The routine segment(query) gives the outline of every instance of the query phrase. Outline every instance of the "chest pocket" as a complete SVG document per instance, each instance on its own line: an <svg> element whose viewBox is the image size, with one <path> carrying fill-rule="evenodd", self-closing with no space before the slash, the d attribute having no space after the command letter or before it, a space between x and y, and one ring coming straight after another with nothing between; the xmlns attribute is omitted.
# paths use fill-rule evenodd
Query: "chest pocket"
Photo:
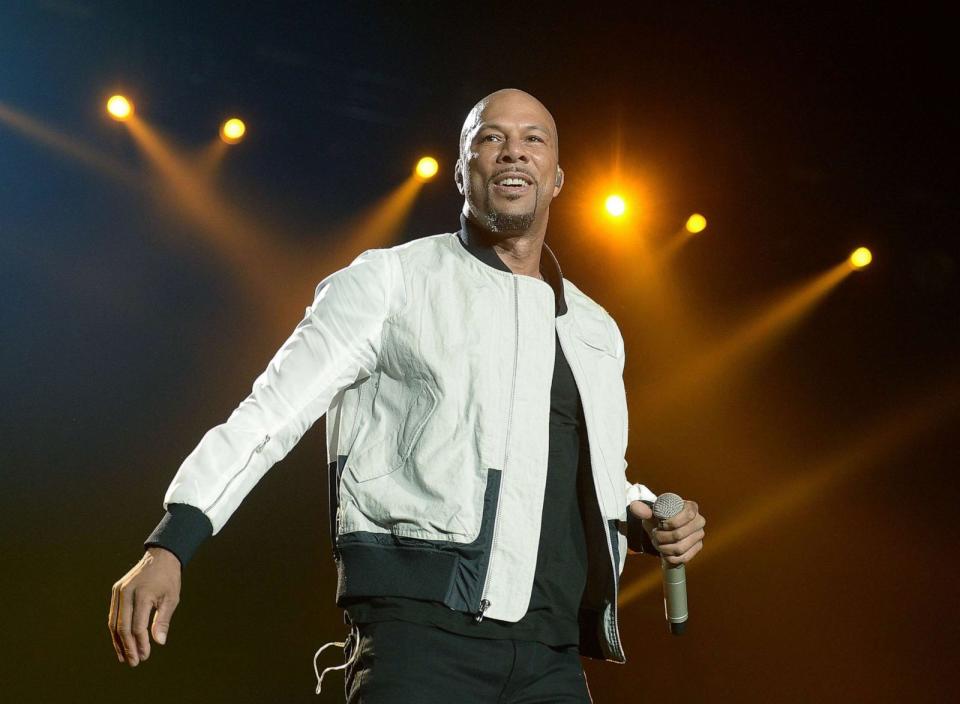
<svg viewBox="0 0 960 704"><path fill-rule="evenodd" d="M602 352L616 360L616 354L611 332L605 321L589 316L584 316L577 319L576 324L576 334L579 340L592 349Z"/></svg>

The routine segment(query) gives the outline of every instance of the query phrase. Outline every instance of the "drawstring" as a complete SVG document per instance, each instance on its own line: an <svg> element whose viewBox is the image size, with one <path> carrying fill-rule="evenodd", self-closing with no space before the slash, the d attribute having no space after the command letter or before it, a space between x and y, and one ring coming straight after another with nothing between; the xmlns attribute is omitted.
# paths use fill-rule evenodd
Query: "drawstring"
<svg viewBox="0 0 960 704"><path fill-rule="evenodd" d="M359 632L355 624L353 625L345 641L341 642L335 641L329 642L320 647L316 652L313 659L313 664L315 675L317 679L316 693L318 696L321 692L323 677L330 671L345 669L350 665L357 655L359 651L359 645L358 638ZM345 650L353 640L353 651L347 661L341 665L328 667L320 673L317 662L320 655L325 649L331 646L341 647Z"/></svg>

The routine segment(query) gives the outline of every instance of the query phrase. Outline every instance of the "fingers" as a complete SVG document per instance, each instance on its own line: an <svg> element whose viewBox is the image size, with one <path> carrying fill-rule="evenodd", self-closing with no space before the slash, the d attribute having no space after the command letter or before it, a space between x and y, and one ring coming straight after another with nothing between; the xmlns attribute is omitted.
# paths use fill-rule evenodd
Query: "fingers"
<svg viewBox="0 0 960 704"><path fill-rule="evenodd" d="M653 518L653 511L648 505L641 501L637 500L630 503L628 506L629 511L638 518L646 520Z"/></svg>
<svg viewBox="0 0 960 704"><path fill-rule="evenodd" d="M162 645L166 643L167 636L169 629L172 616L178 604L178 597L167 597L162 598L155 614L152 627L152 634L155 641Z"/></svg>
<svg viewBox="0 0 960 704"><path fill-rule="evenodd" d="M669 555L661 553L664 561L672 565L678 565L687 563L703 548L703 543L701 539L695 543L689 550L679 555Z"/></svg>
<svg viewBox="0 0 960 704"><path fill-rule="evenodd" d="M670 564L681 564L689 561L702 547L704 536L704 531L699 531L678 542L664 544L662 543L657 544L657 548L663 558Z"/></svg>
<svg viewBox="0 0 960 704"><path fill-rule="evenodd" d="M674 516L669 519L662 521L662 528L666 530L672 530L680 527L694 520L699 515L698 510L698 506L696 502L688 500L684 502L684 508Z"/></svg>
<svg viewBox="0 0 960 704"><path fill-rule="evenodd" d="M136 643L132 629L133 610L134 604L129 588L120 585L116 592L118 604L116 630L122 651L127 663L131 666L136 666L140 660Z"/></svg>
<svg viewBox="0 0 960 704"><path fill-rule="evenodd" d="M140 661L148 660L150 653L150 644L148 632L148 628L151 613L157 600L143 589L139 589L134 592L134 609L132 619L132 628L133 636L137 646Z"/></svg>
<svg viewBox="0 0 960 704"><path fill-rule="evenodd" d="M117 630L118 614L120 581L114 584L112 589L110 607L108 615L108 630L110 631L112 644L118 658L119 662L123 663L124 659L123 650Z"/></svg>
<svg viewBox="0 0 960 704"><path fill-rule="evenodd" d="M660 543L666 544L679 542L692 535L698 532L702 532L706 523L706 519L702 516L696 515L692 520L670 530L669 522L664 522L663 526L657 528L657 538Z"/></svg>
<svg viewBox="0 0 960 704"><path fill-rule="evenodd" d="M662 522L660 526L655 528L651 532L651 538L663 558L667 563L675 565L687 563L702 549L705 532L706 519L699 512L698 505L693 501L685 501L684 508L676 516Z"/></svg>

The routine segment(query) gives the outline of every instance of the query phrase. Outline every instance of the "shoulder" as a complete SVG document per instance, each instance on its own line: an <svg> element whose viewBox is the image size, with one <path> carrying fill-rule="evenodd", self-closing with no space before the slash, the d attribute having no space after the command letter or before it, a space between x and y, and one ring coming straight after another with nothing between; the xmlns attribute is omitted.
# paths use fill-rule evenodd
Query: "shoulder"
<svg viewBox="0 0 960 704"><path fill-rule="evenodd" d="M454 257L457 245L457 233L442 233L419 237L400 244L380 248L368 249L359 254L344 271L352 270L361 276L361 271L366 273L366 278L374 277L382 280L379 285L386 287L394 301L402 308L409 295L411 282L421 279L425 272L437 272Z"/></svg>
<svg viewBox="0 0 960 704"><path fill-rule="evenodd" d="M402 258L409 259L434 256L438 253L449 251L451 243L455 243L457 233L442 233L438 234L417 237L403 243L392 246L387 249Z"/></svg>
<svg viewBox="0 0 960 704"><path fill-rule="evenodd" d="M455 241L456 233L444 233L420 237L395 245L365 250L356 257L347 268L353 268L365 264L372 269L391 270L395 275L402 276L404 272L435 262L439 259L449 255L451 248L450 243Z"/></svg>
<svg viewBox="0 0 960 704"><path fill-rule="evenodd" d="M419 258L435 256L438 252L449 251L451 242L455 240L456 233L443 233L433 235L418 237L402 243L391 246L367 249L360 253L353 262L370 260L385 261L411 260Z"/></svg>
<svg viewBox="0 0 960 704"><path fill-rule="evenodd" d="M423 269L432 270L455 254L453 246L457 244L457 233L442 233L417 237L408 241L377 251L383 252L385 256L391 258L405 275L415 275L414 273Z"/></svg>

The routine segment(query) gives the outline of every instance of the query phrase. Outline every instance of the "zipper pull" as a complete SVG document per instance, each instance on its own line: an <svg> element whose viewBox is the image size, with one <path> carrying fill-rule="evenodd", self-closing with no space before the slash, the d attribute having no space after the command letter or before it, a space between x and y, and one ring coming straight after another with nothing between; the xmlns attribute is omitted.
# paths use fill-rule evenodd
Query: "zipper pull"
<svg viewBox="0 0 960 704"><path fill-rule="evenodd" d="M480 607L475 619L476 622L479 623L483 620L484 616L484 612L490 607L491 603L488 599L482 599L480 603Z"/></svg>

